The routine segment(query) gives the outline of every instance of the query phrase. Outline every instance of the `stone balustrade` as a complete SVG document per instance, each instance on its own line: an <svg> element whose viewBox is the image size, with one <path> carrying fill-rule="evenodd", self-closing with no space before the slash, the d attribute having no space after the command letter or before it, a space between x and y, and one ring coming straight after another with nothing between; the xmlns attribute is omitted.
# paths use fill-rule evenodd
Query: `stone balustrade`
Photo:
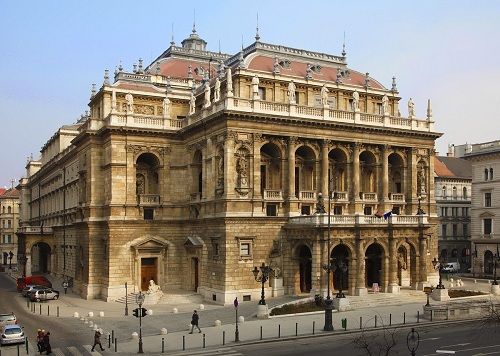
<svg viewBox="0 0 500 356"><path fill-rule="evenodd" d="M51 227L37 226L23 226L18 229L18 232L25 234L52 234L53 231Z"/></svg>
<svg viewBox="0 0 500 356"><path fill-rule="evenodd" d="M290 217L288 223L295 225L303 225L326 226L328 225L328 217L330 220L330 225L341 226L364 225L385 225L389 224L398 225L412 225L427 224L428 220L426 215L393 215L386 220L373 215L338 215L316 214L312 215Z"/></svg>
<svg viewBox="0 0 500 356"><path fill-rule="evenodd" d="M360 199L364 201L371 201L375 202L378 201L377 197L377 193L370 192L366 193L362 192L361 194L360 192Z"/></svg>
<svg viewBox="0 0 500 356"><path fill-rule="evenodd" d="M268 189L264 190L264 199L267 200L281 200L283 199L281 190L275 190Z"/></svg>
<svg viewBox="0 0 500 356"><path fill-rule="evenodd" d="M390 193L389 197L391 201L395 202L404 203L405 201L405 197L403 193Z"/></svg>
<svg viewBox="0 0 500 356"><path fill-rule="evenodd" d="M331 192L331 199L335 201L336 202L348 202L348 192Z"/></svg>
<svg viewBox="0 0 500 356"><path fill-rule="evenodd" d="M312 200L316 201L316 192L314 191L300 191L300 193L299 195L301 200Z"/></svg>
<svg viewBox="0 0 500 356"><path fill-rule="evenodd" d="M176 130L180 129L183 125L183 120L177 119L172 119L164 118L161 116L146 115L134 114L120 113L118 114L110 114L105 120L105 125L108 126L133 127L136 128L153 129L160 130Z"/></svg>
<svg viewBox="0 0 500 356"><path fill-rule="evenodd" d="M160 195L156 194L140 194L139 193L138 198L139 205L144 206L152 206L159 205L160 203Z"/></svg>

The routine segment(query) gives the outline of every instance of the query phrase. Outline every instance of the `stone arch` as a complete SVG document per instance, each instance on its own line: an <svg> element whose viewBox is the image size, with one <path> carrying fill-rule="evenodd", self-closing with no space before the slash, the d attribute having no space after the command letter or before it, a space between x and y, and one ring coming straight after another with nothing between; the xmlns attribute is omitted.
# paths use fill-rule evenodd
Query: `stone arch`
<svg viewBox="0 0 500 356"><path fill-rule="evenodd" d="M484 270L484 274L490 275L493 274L494 264L494 257L492 251L488 250L487 249L484 253L484 264L483 262Z"/></svg>
<svg viewBox="0 0 500 356"><path fill-rule="evenodd" d="M332 277L333 289L345 291L349 289L349 277L352 272L350 271L351 269L352 252L346 244L340 243L335 246L331 249L330 256L333 263L336 267ZM343 266L346 269L342 269Z"/></svg>
<svg viewBox="0 0 500 356"><path fill-rule="evenodd" d="M307 244L303 243L297 246L295 250L296 252L295 256L298 262L299 281L299 291L302 293L309 293L312 288L312 250Z"/></svg>
<svg viewBox="0 0 500 356"><path fill-rule="evenodd" d="M404 164L404 158L399 154L394 152L389 154L388 158L389 188L389 193L403 193L405 190L404 181L405 183Z"/></svg>
<svg viewBox="0 0 500 356"><path fill-rule="evenodd" d="M316 165L317 161L317 155L314 149L308 145L301 145L296 149L295 154L295 192L297 197L300 197L300 191L314 191L316 188L316 183L317 169Z"/></svg>
<svg viewBox="0 0 500 356"><path fill-rule="evenodd" d="M381 286L384 279L385 268L384 264L385 252L384 247L378 242L374 242L368 246L365 252L365 280L368 287L373 287L373 284L376 283Z"/></svg>
<svg viewBox="0 0 500 356"><path fill-rule="evenodd" d="M377 160L376 156L373 152L368 150L364 150L359 154L360 174L360 192L365 193L371 192L372 193L377 192L377 188L378 184L377 179Z"/></svg>
<svg viewBox="0 0 500 356"><path fill-rule="evenodd" d="M261 193L264 197L264 191L269 190L278 191L282 190L282 153L279 147L275 143L269 142L261 146L260 151L261 162L260 163L260 172L261 181L260 183Z"/></svg>
<svg viewBox="0 0 500 356"><path fill-rule="evenodd" d="M51 260L52 250L49 244L45 242L39 241L35 243L30 247L31 255L31 271L34 273L48 273L52 270Z"/></svg>
<svg viewBox="0 0 500 356"><path fill-rule="evenodd" d="M348 183L348 174L347 170L348 164L348 155L344 150L339 147L337 147L329 151L328 156L329 161L328 174L328 182L332 182L329 191L343 192L347 191Z"/></svg>
<svg viewBox="0 0 500 356"><path fill-rule="evenodd" d="M139 196L145 194L159 194L159 176L160 160L154 153L150 152L145 152L138 155L135 162L136 173L135 177L136 181L136 194Z"/></svg>

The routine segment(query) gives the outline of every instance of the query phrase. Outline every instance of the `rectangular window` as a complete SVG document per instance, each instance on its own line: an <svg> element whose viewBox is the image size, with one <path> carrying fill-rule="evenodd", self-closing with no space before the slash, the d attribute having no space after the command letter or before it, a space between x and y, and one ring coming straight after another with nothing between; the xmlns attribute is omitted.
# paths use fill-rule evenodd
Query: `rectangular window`
<svg viewBox="0 0 500 356"><path fill-rule="evenodd" d="M243 258L251 258L251 251L252 253L251 246L252 245L251 241L240 241L240 257Z"/></svg>
<svg viewBox="0 0 500 356"><path fill-rule="evenodd" d="M148 208L144 209L144 220L153 220L154 216L154 209L146 209Z"/></svg>
<svg viewBox="0 0 500 356"><path fill-rule="evenodd" d="M453 224L452 227L453 237L456 238L458 233L458 229L457 224Z"/></svg>
<svg viewBox="0 0 500 356"><path fill-rule="evenodd" d="M452 216L457 216L458 214L458 208L454 207L452 207Z"/></svg>
<svg viewBox="0 0 500 356"><path fill-rule="evenodd" d="M302 205L301 208L301 215L310 215L311 213L311 207L308 205Z"/></svg>
<svg viewBox="0 0 500 356"><path fill-rule="evenodd" d="M364 215L372 215L372 207L370 206L368 206L364 208Z"/></svg>
<svg viewBox="0 0 500 356"><path fill-rule="evenodd" d="M393 206L392 213L396 215L400 215L400 208L399 206L395 206L394 208Z"/></svg>
<svg viewBox="0 0 500 356"><path fill-rule="evenodd" d="M463 236L466 237L468 236L468 225L469 224L465 223L463 225Z"/></svg>
<svg viewBox="0 0 500 356"><path fill-rule="evenodd" d="M491 192L486 192L488 193L484 193L484 206L487 207L491 207L491 201L492 197L491 196Z"/></svg>
<svg viewBox="0 0 500 356"><path fill-rule="evenodd" d="M383 115L383 108L381 103L377 103L376 106L376 114Z"/></svg>
<svg viewBox="0 0 500 356"><path fill-rule="evenodd" d="M468 208L464 207L462 207L462 216L468 216Z"/></svg>
<svg viewBox="0 0 500 356"><path fill-rule="evenodd" d="M215 258L219 257L220 253L220 248L219 241L217 240L213 240L212 243L212 249L213 257Z"/></svg>
<svg viewBox="0 0 500 356"><path fill-rule="evenodd" d="M485 218L487 219L483 219L483 233L486 234L491 234L492 232L492 219L490 218Z"/></svg>
<svg viewBox="0 0 500 356"><path fill-rule="evenodd" d="M266 216L277 216L277 205L275 204L267 204L266 207Z"/></svg>
<svg viewBox="0 0 500 356"><path fill-rule="evenodd" d="M259 87L258 90L259 96L261 101L262 100L266 100L266 91L264 87Z"/></svg>
<svg viewBox="0 0 500 356"><path fill-rule="evenodd" d="M445 224L443 224L441 228L442 231L441 234L442 237L445 238L447 234L447 225Z"/></svg>
<svg viewBox="0 0 500 356"><path fill-rule="evenodd" d="M342 206L334 206L333 213L335 215L342 215Z"/></svg>
<svg viewBox="0 0 500 356"><path fill-rule="evenodd" d="M444 216L444 209L445 208L441 207L440 212L440 216Z"/></svg>
<svg viewBox="0 0 500 356"><path fill-rule="evenodd" d="M11 228L12 227L12 223L11 220L8 220L8 228Z"/></svg>

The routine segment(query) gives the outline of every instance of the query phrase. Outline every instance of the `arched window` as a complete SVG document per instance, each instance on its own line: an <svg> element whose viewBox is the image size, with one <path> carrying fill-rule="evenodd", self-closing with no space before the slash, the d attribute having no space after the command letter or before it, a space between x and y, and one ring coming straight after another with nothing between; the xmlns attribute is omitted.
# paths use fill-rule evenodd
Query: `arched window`
<svg viewBox="0 0 500 356"><path fill-rule="evenodd" d="M442 197L445 198L446 196L446 186L443 186L442 189Z"/></svg>
<svg viewBox="0 0 500 356"><path fill-rule="evenodd" d="M486 167L484 170L484 180L488 180L488 170Z"/></svg>
<svg viewBox="0 0 500 356"><path fill-rule="evenodd" d="M8 210L8 214L10 214L12 212L12 208L9 206L7 210Z"/></svg>
<svg viewBox="0 0 500 356"><path fill-rule="evenodd" d="M493 168L490 168L489 171L489 180L493 180Z"/></svg>
<svg viewBox="0 0 500 356"><path fill-rule="evenodd" d="M465 187L463 187L463 198L466 199L467 199L467 188Z"/></svg>
<svg viewBox="0 0 500 356"><path fill-rule="evenodd" d="M453 199L457 199L457 189L455 185L452 189L452 193Z"/></svg>

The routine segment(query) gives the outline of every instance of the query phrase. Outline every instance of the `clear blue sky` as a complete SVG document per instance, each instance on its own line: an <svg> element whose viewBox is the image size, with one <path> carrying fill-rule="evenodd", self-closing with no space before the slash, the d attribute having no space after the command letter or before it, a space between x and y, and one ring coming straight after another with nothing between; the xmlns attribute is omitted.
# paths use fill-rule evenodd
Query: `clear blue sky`
<svg viewBox="0 0 500 356"><path fill-rule="evenodd" d="M406 115L406 103L409 97L414 99L417 116L424 118L427 98L431 98L437 130L445 134L435 145L440 154L445 154L448 143L483 142L500 138L498 113L500 74L500 1L477 0L423 1L272 1L84 1L5 1L1 1L0 20L1 53L0 58L0 186L10 186L10 179L19 179L24 173L26 158L31 153L38 157L40 148L61 125L74 122L86 110L92 82L101 85L104 69L112 71L121 60L127 70L141 57L148 63L169 46L172 22L177 45L190 33L193 21L193 9L196 9L196 25L198 32L208 43L209 50L217 50L220 39L222 52L235 53L240 48L242 36L245 46L254 41L257 11L262 41L334 54L340 54L344 30L346 34L348 64L352 68L371 75L389 88L393 74L397 77L402 103L402 114Z"/></svg>

